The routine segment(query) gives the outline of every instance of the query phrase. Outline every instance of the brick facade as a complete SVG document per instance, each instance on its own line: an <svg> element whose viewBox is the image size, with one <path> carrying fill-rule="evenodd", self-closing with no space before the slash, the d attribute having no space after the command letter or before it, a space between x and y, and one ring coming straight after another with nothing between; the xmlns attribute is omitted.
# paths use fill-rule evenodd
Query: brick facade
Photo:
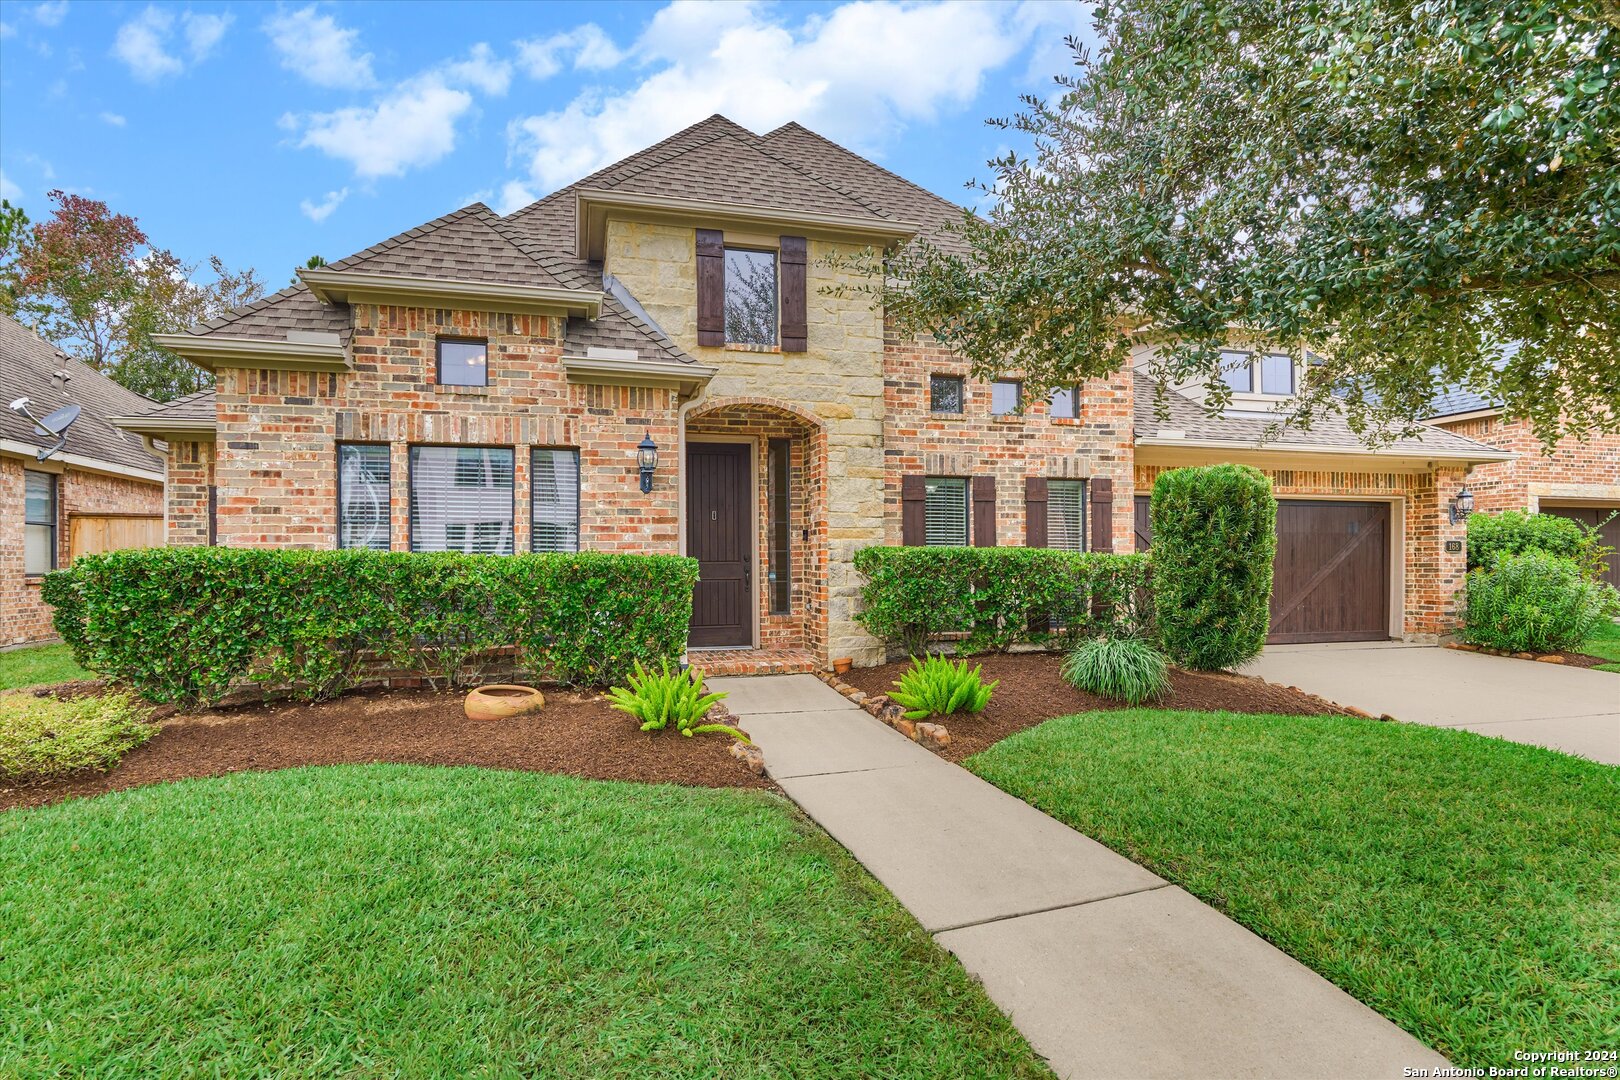
<svg viewBox="0 0 1620 1080"><path fill-rule="evenodd" d="M1567 437L1548 455L1526 421L1507 421L1500 414L1453 421L1440 420L1433 422L1457 434L1515 453L1517 457L1509 461L1479 465L1468 474L1467 485L1475 495L1475 511L1537 510L1544 499L1553 505L1565 500L1609 501L1620 506L1620 434L1596 435L1584 443Z"/></svg>

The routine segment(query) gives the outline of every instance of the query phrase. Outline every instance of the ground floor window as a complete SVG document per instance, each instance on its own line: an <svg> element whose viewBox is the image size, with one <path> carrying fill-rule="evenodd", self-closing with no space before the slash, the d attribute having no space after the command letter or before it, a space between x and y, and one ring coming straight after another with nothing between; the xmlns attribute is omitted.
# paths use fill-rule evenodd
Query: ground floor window
<svg viewBox="0 0 1620 1080"><path fill-rule="evenodd" d="M386 445L339 444L338 449L338 547L343 548L365 548L387 552L391 545L390 518L391 485L390 480L390 448Z"/></svg>
<svg viewBox="0 0 1620 1080"><path fill-rule="evenodd" d="M26 575L43 575L57 567L57 517L58 477L54 474L24 469L25 489L24 563Z"/></svg>
<svg viewBox="0 0 1620 1080"><path fill-rule="evenodd" d="M1048 481L1047 516L1047 545L1051 548L1075 551L1085 551L1085 486L1082 480L1054 480Z"/></svg>
<svg viewBox="0 0 1620 1080"><path fill-rule="evenodd" d="M414 446L410 448L410 542L412 551L455 551L484 554L512 554L514 550L514 452L511 448L477 447Z"/></svg>
<svg viewBox="0 0 1620 1080"><path fill-rule="evenodd" d="M531 455L530 491L531 495L532 550L539 552L575 552L579 550L579 452L571 449L535 448Z"/></svg>
<svg viewBox="0 0 1620 1080"><path fill-rule="evenodd" d="M767 521L769 568L770 614L788 614L791 606L791 503L790 486L791 464L791 442L787 439L770 439L768 445L768 510Z"/></svg>
<svg viewBox="0 0 1620 1080"><path fill-rule="evenodd" d="M925 481L925 544L929 546L966 546L969 541L969 502L968 483L965 478L927 477Z"/></svg>

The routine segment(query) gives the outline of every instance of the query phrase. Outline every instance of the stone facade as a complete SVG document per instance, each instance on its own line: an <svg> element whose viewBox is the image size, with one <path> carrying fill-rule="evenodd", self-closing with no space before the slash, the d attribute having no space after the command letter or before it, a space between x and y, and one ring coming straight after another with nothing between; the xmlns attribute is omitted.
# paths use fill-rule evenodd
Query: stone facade
<svg viewBox="0 0 1620 1080"><path fill-rule="evenodd" d="M24 558L24 513L25 469L53 472L58 476L56 518L57 566L67 566L72 558L70 523L74 515L161 515L164 511L163 487L156 482L62 466L52 461L42 465L17 457L0 456L0 646L55 637L50 608L40 598L42 578L26 576Z"/></svg>
<svg viewBox="0 0 1620 1080"><path fill-rule="evenodd" d="M1571 438L1564 439L1548 455L1526 421L1508 421L1498 414L1453 421L1439 420L1434 423L1458 434L1516 454L1515 459L1476 466L1467 477L1468 488L1475 494L1475 511L1538 510L1543 499L1553 504L1568 500L1620 502L1620 434L1596 435L1584 442Z"/></svg>

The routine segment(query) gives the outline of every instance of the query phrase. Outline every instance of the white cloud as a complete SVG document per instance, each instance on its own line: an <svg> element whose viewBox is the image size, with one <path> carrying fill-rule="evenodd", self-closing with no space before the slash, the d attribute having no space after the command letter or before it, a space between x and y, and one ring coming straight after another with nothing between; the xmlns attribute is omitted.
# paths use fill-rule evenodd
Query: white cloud
<svg viewBox="0 0 1620 1080"><path fill-rule="evenodd" d="M470 93L447 85L442 76L431 72L399 84L371 106L343 108L332 112L282 116L281 126L299 134L299 147L318 149L334 158L350 163L357 177L364 179L402 175L410 168L433 164L455 148L456 122L474 104Z"/></svg>
<svg viewBox="0 0 1620 1080"><path fill-rule="evenodd" d="M564 53L572 58L567 65L576 70L607 70L620 63L625 55L596 23L587 23L567 32L555 34L548 38L517 41L520 64L533 79L547 79L564 68Z"/></svg>
<svg viewBox="0 0 1620 1080"><path fill-rule="evenodd" d="M497 59L487 43L478 43L473 46L466 59L445 63L437 70L449 85L469 86L492 96L503 96L509 88L512 76L512 66L509 62Z"/></svg>
<svg viewBox="0 0 1620 1080"><path fill-rule="evenodd" d="M330 15L318 14L313 5L293 12L278 12L264 22L263 28L280 58L281 65L315 85L334 88L363 88L375 85L371 53L357 53L359 32L339 25Z"/></svg>
<svg viewBox="0 0 1620 1080"><path fill-rule="evenodd" d="M535 201L537 196L533 191L520 181L512 180L505 183L501 188L499 195L492 208L499 214L503 216L510 214Z"/></svg>
<svg viewBox="0 0 1620 1080"><path fill-rule="evenodd" d="M127 121L125 116L109 111L104 111L99 114L99 118L108 125L122 128L126 125Z"/></svg>
<svg viewBox="0 0 1620 1080"><path fill-rule="evenodd" d="M348 196L349 189L345 187L339 190L328 192L320 203L312 203L309 199L305 199L300 202L300 208L303 213L314 222L321 223L334 212Z"/></svg>
<svg viewBox="0 0 1620 1080"><path fill-rule="evenodd" d="M176 19L171 11L150 6L119 27L112 53L127 65L135 77L152 83L181 73L187 64L172 49ZM179 18L181 34L185 40L185 52L193 64L205 60L219 43L232 20L230 15L201 15L186 10Z"/></svg>
<svg viewBox="0 0 1620 1080"><path fill-rule="evenodd" d="M546 189L558 187L718 111L758 132L794 119L856 148L871 147L906 121L931 121L943 111L965 107L976 98L986 73L1006 63L1028 44L1037 20L1014 5L977 2L922 4L883 0L857 0L794 25L782 20L794 11L750 2L717 5L678 0L659 10L627 55L652 71L637 85L607 96L586 90L560 110L514 120L507 130L514 154L527 161L531 178Z"/></svg>
<svg viewBox="0 0 1620 1080"><path fill-rule="evenodd" d="M14 26L1 20L0 23L0 39L6 39L14 36L17 32Z"/></svg>
<svg viewBox="0 0 1620 1080"><path fill-rule="evenodd" d="M32 13L34 19L42 25L52 27L58 26L66 16L69 5L68 0L46 0L33 8Z"/></svg>
<svg viewBox="0 0 1620 1080"><path fill-rule="evenodd" d="M6 176L3 170L0 170L0 197L14 204L20 201L22 197L22 192L19 186Z"/></svg>

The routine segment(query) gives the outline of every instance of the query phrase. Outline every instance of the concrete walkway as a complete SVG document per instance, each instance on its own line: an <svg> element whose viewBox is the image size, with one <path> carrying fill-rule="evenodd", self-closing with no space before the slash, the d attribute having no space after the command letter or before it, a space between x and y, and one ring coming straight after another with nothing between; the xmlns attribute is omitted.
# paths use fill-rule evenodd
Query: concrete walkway
<svg viewBox="0 0 1620 1080"><path fill-rule="evenodd" d="M1278 683L1290 685L1377 716L1389 715L1399 720L1455 728L1551 748L1609 764L1620 764L1620 674L1395 642L1271 646L1242 671Z"/></svg>
<svg viewBox="0 0 1620 1080"><path fill-rule="evenodd" d="M1063 1077L1401 1077L1405 1068L1445 1066L1441 1056L1274 947L1172 884L907 740L855 707L811 675L709 680L764 751L770 774L805 811L860 860L981 983L1035 1048Z"/></svg>

